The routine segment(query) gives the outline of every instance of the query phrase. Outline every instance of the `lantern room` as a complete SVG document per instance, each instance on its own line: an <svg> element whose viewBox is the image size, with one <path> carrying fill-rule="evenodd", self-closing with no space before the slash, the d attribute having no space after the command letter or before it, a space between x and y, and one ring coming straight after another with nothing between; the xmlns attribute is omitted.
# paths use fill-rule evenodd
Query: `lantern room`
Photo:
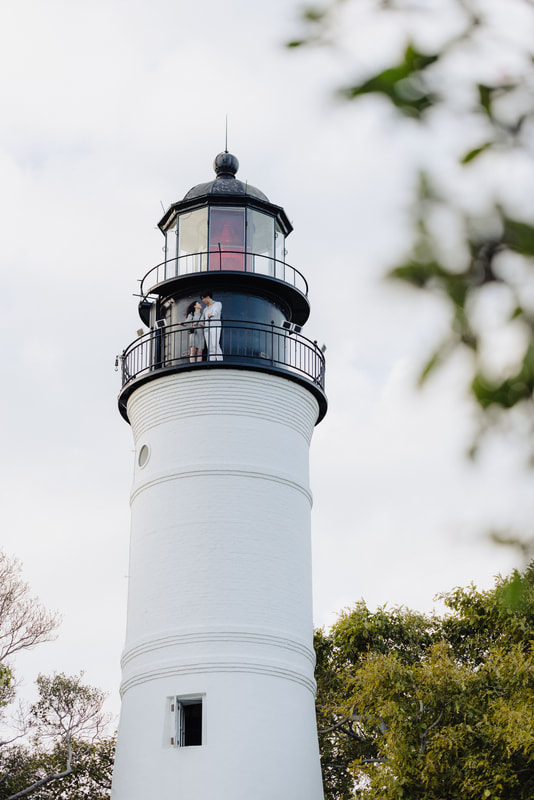
<svg viewBox="0 0 534 800"><path fill-rule="evenodd" d="M255 208L211 205L201 208L176 214L169 227L165 231L165 260L168 266L167 278L173 274L214 270L251 271L269 275L276 275L276 261L283 262L285 253L285 233L278 220L270 214Z"/></svg>
<svg viewBox="0 0 534 800"><path fill-rule="evenodd" d="M260 190L235 178L239 163L235 156L227 152L217 155L214 166L217 177L214 181L196 186L187 193L182 201L173 204L158 225L165 236L165 278L206 271L244 271L281 278L285 256L285 237L291 232L292 227L283 209L270 203Z"/></svg>

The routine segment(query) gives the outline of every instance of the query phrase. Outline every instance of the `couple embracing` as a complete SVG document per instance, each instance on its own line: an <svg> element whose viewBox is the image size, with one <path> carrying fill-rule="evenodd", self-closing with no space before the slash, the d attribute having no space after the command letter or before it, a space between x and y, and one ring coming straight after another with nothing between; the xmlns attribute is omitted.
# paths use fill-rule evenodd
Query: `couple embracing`
<svg viewBox="0 0 534 800"><path fill-rule="evenodd" d="M208 360L222 361L222 351L220 345L222 302L213 300L211 291L206 290L200 297L201 302L195 301L188 306L185 323L190 325L189 343L190 347L190 362L201 361L204 344L207 348Z"/></svg>

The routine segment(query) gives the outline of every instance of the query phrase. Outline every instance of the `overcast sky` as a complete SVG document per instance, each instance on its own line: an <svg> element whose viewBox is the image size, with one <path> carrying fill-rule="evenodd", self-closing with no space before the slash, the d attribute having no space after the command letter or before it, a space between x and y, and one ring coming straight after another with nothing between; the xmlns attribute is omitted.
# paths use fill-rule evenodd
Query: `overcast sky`
<svg viewBox="0 0 534 800"><path fill-rule="evenodd" d="M300 31L294 0L197 0L194 4L156 0L18 0L3 7L0 17L0 189L2 285L2 548L23 562L24 576L44 604L64 616L58 640L18 659L26 693L37 672L86 670L87 681L110 692L110 709L118 710L119 661L124 638L129 534L129 491L133 467L131 432L115 406L120 381L113 360L136 335L138 279L162 258L163 237L155 227L165 208L196 184L213 178L212 159L224 148L225 118L228 114L228 147L241 161L238 177L255 185L285 209L294 226L286 258L308 278L313 313L304 333L326 345L329 413L316 430L311 452L312 464L315 621L329 625L340 609L364 597L370 606L404 604L420 610L433 609L435 593L471 582L489 588L496 573L510 571L513 555L484 541L485 529L532 516L532 494L516 453L489 447L476 466L464 458L475 416L464 391L469 362L459 357L420 393L413 388L419 366L448 324L447 308L410 290L386 285L380 278L406 246L405 206L418 139L414 128L397 129L391 109L370 99L357 107L333 101L332 91L349 70L370 68L402 43L402 28L392 27L373 39L356 20L337 55L321 50L288 53L282 44Z"/></svg>

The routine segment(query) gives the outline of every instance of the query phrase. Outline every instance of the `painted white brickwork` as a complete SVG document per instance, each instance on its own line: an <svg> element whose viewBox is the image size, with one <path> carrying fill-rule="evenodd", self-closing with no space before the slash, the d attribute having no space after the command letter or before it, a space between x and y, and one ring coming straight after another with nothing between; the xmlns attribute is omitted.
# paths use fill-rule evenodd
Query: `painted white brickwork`
<svg viewBox="0 0 534 800"><path fill-rule="evenodd" d="M319 800L323 799L314 713L310 531L309 444L319 408L311 392L281 377L248 371L220 369L192 371L159 378L140 387L131 396L127 406L135 443L127 639L123 659L122 706L112 798L116 800ZM172 704L174 697L203 699L202 746L176 747Z"/></svg>

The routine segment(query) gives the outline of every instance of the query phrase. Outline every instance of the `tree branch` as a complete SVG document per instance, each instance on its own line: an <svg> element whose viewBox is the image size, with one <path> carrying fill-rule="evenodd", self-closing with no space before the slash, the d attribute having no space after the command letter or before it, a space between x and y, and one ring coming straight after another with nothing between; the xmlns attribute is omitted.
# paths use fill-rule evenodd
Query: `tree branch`
<svg viewBox="0 0 534 800"><path fill-rule="evenodd" d="M344 719L328 728L319 730L318 731L319 734L324 734L332 732L332 731L340 729L348 720Z"/></svg>
<svg viewBox="0 0 534 800"><path fill-rule="evenodd" d="M72 772L72 766L69 766L65 771L58 773L51 774L36 782L25 789L15 794L9 796L6 800L17 800L20 798L26 797L43 786L49 783L67 776Z"/></svg>
<svg viewBox="0 0 534 800"><path fill-rule="evenodd" d="M26 797L38 789L47 784L65 777L69 775L72 771L72 741L70 735L66 739L68 751L67 752L67 765L65 770L59 773L51 773L23 790L15 794L8 797L7 800L18 800L18 798Z"/></svg>
<svg viewBox="0 0 534 800"><path fill-rule="evenodd" d="M370 737L363 735L359 732L353 730L353 720L349 718L345 718L326 729L322 729L317 732L320 734L326 734L337 730L351 738L361 742L368 741Z"/></svg>
<svg viewBox="0 0 534 800"><path fill-rule="evenodd" d="M420 748L420 754L423 755L426 749L426 740L428 735L433 728L437 726L443 717L444 713L443 707L441 711L436 719L420 736L421 745Z"/></svg>

